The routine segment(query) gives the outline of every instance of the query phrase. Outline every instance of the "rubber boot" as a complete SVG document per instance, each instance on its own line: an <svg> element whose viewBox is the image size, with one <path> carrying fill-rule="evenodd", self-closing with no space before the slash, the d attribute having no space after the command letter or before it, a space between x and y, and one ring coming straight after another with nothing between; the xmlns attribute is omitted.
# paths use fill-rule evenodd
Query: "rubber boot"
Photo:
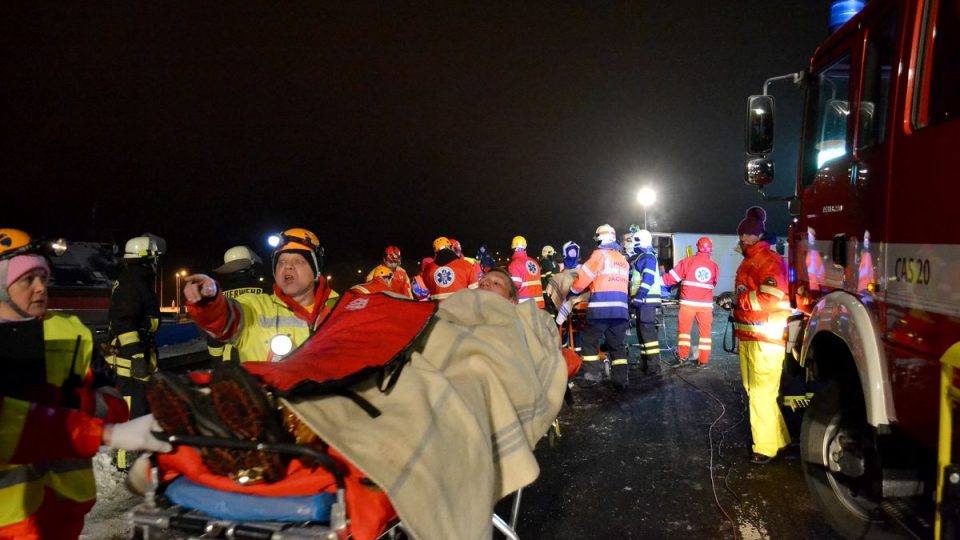
<svg viewBox="0 0 960 540"><path fill-rule="evenodd" d="M629 368L628 364L620 364L611 366L611 381L614 387L619 390L624 390L628 388Z"/></svg>

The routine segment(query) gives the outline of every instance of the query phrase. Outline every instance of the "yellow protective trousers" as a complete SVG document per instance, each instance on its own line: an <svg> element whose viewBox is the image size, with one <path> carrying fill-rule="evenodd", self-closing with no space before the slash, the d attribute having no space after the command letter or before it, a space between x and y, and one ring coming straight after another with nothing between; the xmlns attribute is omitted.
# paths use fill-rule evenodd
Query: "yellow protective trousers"
<svg viewBox="0 0 960 540"><path fill-rule="evenodd" d="M749 415L753 442L752 451L767 456L775 456L778 450L790 444L790 437L778 403L778 397L784 357L784 349L782 345L758 341L740 341L739 348L741 373L744 387L749 399Z"/></svg>

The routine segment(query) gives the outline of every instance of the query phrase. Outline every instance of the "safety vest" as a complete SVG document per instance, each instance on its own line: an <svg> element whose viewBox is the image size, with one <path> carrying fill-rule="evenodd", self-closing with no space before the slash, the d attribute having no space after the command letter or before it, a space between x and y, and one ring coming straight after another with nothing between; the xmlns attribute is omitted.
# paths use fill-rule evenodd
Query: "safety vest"
<svg viewBox="0 0 960 540"><path fill-rule="evenodd" d="M508 269L512 279L518 290L518 302L535 301L539 308L543 308L544 304L543 291L541 277L541 269L538 263L527 255L525 251L516 251L513 255Z"/></svg>
<svg viewBox="0 0 960 540"><path fill-rule="evenodd" d="M44 488L49 488L63 498L80 503L92 501L97 497L91 459L65 459L36 464L8 464L9 460L21 443L21 437L30 409L30 402L4 397L0 417L0 526L5 526L22 521L37 511L43 502ZM44 320L46 382L60 389L70 376L71 372L82 380L92 361L93 341L91 332L74 316L50 314Z"/></svg>
<svg viewBox="0 0 960 540"><path fill-rule="evenodd" d="M592 253L590 258L581 266L576 280L571 288L571 293L579 294L589 287L591 294L588 305L587 319L618 319L629 320L628 303L629 275L630 265L618 250L601 246Z"/></svg>

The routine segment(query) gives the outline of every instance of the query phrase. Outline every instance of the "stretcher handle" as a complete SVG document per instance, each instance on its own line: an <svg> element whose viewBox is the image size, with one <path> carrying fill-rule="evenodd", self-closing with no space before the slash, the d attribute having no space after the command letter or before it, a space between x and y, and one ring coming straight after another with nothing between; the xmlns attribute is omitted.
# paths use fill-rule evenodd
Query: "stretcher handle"
<svg viewBox="0 0 960 540"><path fill-rule="evenodd" d="M215 448L225 448L243 450L251 450L282 454L294 455L311 458L330 473L334 477L336 485L339 490L345 490L345 483L342 475L333 459L328 455L309 446L286 443L273 443L190 435L170 434L166 439L169 443L196 447Z"/></svg>

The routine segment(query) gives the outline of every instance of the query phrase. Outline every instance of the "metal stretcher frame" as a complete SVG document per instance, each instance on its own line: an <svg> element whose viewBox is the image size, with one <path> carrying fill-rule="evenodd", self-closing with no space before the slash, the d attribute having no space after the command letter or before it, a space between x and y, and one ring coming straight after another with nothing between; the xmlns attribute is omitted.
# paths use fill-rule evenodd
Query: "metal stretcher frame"
<svg viewBox="0 0 960 540"><path fill-rule="evenodd" d="M145 501L133 509L128 515L133 527L133 538L137 540L150 540L155 532L168 539L166 531L176 531L192 535L187 538L244 538L274 540L345 540L350 538L346 507L344 477L330 456L311 447L297 444L269 443L199 436L169 435L166 439L169 443L196 447L262 451L309 458L332 474L337 488L335 500L331 508L329 524L224 520L205 515L195 510L176 506L163 506L158 503L155 487L159 483L151 482L153 488L145 494ZM509 523L493 512L492 521L493 527L510 540L520 540L515 530L522 494L521 488L514 495ZM378 540L394 539L405 530L401 521L395 520L378 536Z"/></svg>

